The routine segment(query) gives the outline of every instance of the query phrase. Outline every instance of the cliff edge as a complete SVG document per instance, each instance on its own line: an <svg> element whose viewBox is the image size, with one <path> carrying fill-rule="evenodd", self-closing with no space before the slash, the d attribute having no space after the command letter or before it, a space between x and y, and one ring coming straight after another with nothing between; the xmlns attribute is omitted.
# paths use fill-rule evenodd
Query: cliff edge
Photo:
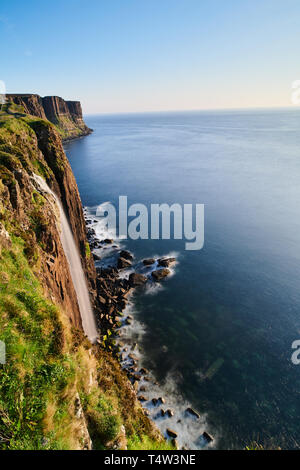
<svg viewBox="0 0 300 470"><path fill-rule="evenodd" d="M63 140L67 140L90 134L93 131L84 123L80 101L66 101L60 97L54 96L50 96L42 97L36 94L7 94L6 97L7 101L15 104L23 108L24 113L46 120L47 119L55 125Z"/></svg>
<svg viewBox="0 0 300 470"><path fill-rule="evenodd" d="M56 127L42 116L49 109L40 106L40 97L31 94L20 106L10 102L1 107L0 114L0 346L6 345L0 351L0 449L44 450L65 449L164 449L169 447L143 411L134 389L112 350L104 344L92 345L83 332L77 297L61 238L61 220L58 208L48 194L40 190L35 181L43 179L62 205L69 222L87 280L92 303L96 314L98 297L97 278L93 259L87 240L83 211L77 185ZM70 105L71 112L78 113L78 107ZM105 326L104 319L99 327L102 331ZM34 109L38 116L31 115ZM107 322L111 319L107 313Z"/></svg>

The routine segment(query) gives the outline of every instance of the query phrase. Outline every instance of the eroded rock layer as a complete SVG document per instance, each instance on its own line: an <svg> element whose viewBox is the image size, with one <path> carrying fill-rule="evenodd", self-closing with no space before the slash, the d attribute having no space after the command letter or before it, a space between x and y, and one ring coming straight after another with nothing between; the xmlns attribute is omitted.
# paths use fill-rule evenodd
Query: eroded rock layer
<svg viewBox="0 0 300 470"><path fill-rule="evenodd" d="M60 97L52 96L41 97L36 94L8 94L6 96L7 100L16 104L22 107L25 113L34 116L44 119L46 119L55 124L62 138L65 140L90 134L92 132L84 122L83 118L81 105L79 101L66 101Z"/></svg>

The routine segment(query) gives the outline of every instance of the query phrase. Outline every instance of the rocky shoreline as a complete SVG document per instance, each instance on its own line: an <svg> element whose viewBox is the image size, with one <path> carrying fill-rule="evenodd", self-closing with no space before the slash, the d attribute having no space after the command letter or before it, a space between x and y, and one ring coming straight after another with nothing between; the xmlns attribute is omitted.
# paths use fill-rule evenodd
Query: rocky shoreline
<svg viewBox="0 0 300 470"><path fill-rule="evenodd" d="M131 311L132 303L131 299L134 291L150 283L157 284L164 281L171 273L172 267L176 266L177 261L176 257L150 258L145 259L138 263L140 269L136 270L134 264L134 255L128 251L123 249L111 238L102 238L97 235L95 229L98 221L91 216L85 207L84 214L87 230L87 238L90 246L91 254L94 258L97 275L96 279L97 301L97 322L101 335L98 341L100 347L107 349L117 358L122 368L126 373L134 391L144 410L145 414L159 427L165 438L171 440L176 449L190 449L189 445L183 435L187 428L194 436L199 422L199 434L196 438L196 448L202 448L213 445L214 439L203 427L203 422L199 413L187 404L182 405L180 411L177 410L177 403L173 408L168 396L163 396L163 390L152 375L141 363L141 352L138 342L128 335L128 330L136 328L136 321Z"/></svg>

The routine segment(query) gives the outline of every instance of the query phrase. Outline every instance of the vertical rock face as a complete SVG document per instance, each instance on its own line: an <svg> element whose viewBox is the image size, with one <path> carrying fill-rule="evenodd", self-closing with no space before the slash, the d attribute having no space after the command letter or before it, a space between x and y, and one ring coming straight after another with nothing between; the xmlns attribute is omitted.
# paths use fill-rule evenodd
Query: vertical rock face
<svg viewBox="0 0 300 470"><path fill-rule="evenodd" d="M28 114L39 117L42 119L47 119L43 106L42 98L36 94L26 94L22 95L18 94L8 94L7 97L9 101L13 101L16 104L23 107L26 114Z"/></svg>
<svg viewBox="0 0 300 470"><path fill-rule="evenodd" d="M24 112L33 116L48 120L56 126L62 138L66 140L90 134L93 131L87 127L83 119L82 110L81 105L79 101L66 101L60 97L52 96L41 97L38 95L32 94L8 94L6 97L8 101L23 107Z"/></svg>
<svg viewBox="0 0 300 470"><path fill-rule="evenodd" d="M68 263L60 240L59 213L46 197L40 199L32 181L31 174L39 172L49 186L61 200L68 218L81 257L82 265L86 275L92 302L95 304L96 294L96 274L93 260L86 248L87 242L85 225L80 197L75 179L69 163L63 149L61 139L55 128L47 121L34 118L28 120L22 116L9 114L3 132L0 125L0 198L4 221L8 225L13 222L15 228L13 233L21 237L25 241L25 246L33 260L38 258L40 262L33 266L37 276L40 280L48 297L61 305L75 326L81 327L81 317ZM0 243L3 246L5 232L2 226Z"/></svg>
<svg viewBox="0 0 300 470"><path fill-rule="evenodd" d="M76 124L80 126L84 126L85 124L83 120L82 108L81 105L80 101L66 101L66 103L68 107L69 112L73 120Z"/></svg>
<svg viewBox="0 0 300 470"><path fill-rule="evenodd" d="M45 112L46 118L50 121L54 123L59 120L60 117L69 115L69 110L67 104L62 98L54 96L48 96L41 98L43 107Z"/></svg>

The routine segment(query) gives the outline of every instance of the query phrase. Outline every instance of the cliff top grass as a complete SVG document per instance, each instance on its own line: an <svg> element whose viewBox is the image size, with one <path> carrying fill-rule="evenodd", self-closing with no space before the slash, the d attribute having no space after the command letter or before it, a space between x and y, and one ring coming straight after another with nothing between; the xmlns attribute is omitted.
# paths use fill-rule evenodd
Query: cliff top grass
<svg viewBox="0 0 300 470"><path fill-rule="evenodd" d="M8 102L0 106L0 122L10 120L14 118L22 118L25 122L30 123L39 122L41 126L44 123L48 123L52 125L57 131L62 139L72 138L81 136L83 133L83 127L75 123L71 117L65 115L61 115L56 118L53 118L52 122L43 120L43 119L26 114L23 106L15 104L14 102Z"/></svg>

